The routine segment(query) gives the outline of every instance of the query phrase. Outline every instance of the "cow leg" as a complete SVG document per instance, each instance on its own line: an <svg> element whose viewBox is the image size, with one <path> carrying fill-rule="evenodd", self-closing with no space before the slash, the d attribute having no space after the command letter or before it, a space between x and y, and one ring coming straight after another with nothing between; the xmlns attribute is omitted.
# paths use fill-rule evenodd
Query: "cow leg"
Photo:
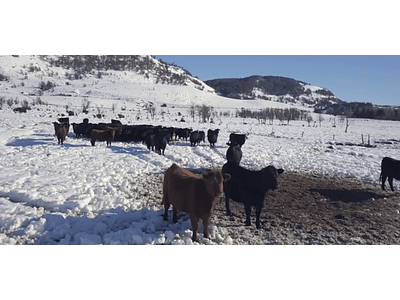
<svg viewBox="0 0 400 300"><path fill-rule="evenodd" d="M252 225L251 224L251 219L250 221L251 213L251 205L245 204L243 205L245 206L246 220L245 225L248 226Z"/></svg>
<svg viewBox="0 0 400 300"><path fill-rule="evenodd" d="M230 197L225 194L226 202L226 212L228 216L231 216L232 214L230 208L230 204L229 200L230 202Z"/></svg>
<svg viewBox="0 0 400 300"><path fill-rule="evenodd" d="M191 222L193 233L192 239L193 241L197 241L197 233L199 225L198 222L199 224L199 218L196 216L191 216L190 219L191 217ZM205 226L204 228L206 228Z"/></svg>
<svg viewBox="0 0 400 300"><path fill-rule="evenodd" d="M386 175L382 175L382 186L381 184L382 190L385 190L385 184L387 177Z"/></svg>
<svg viewBox="0 0 400 300"><path fill-rule="evenodd" d="M260 220L260 216L262 208L262 205L256 208L256 228L259 229L261 228Z"/></svg>
<svg viewBox="0 0 400 300"><path fill-rule="evenodd" d="M394 191L393 184L393 177L388 177L388 180L391 190Z"/></svg>
<svg viewBox="0 0 400 300"><path fill-rule="evenodd" d="M176 223L178 218L177 217L177 211L174 205L173 207L173 220L172 218L173 223Z"/></svg>
<svg viewBox="0 0 400 300"><path fill-rule="evenodd" d="M169 204L165 204L164 207L165 207L164 218L163 217L164 221L168 221L168 211L170 204L168 203Z"/></svg>
<svg viewBox="0 0 400 300"><path fill-rule="evenodd" d="M209 214L205 215L202 219L203 221L204 233L204 238L208 238L208 229L210 222L211 218L211 214Z"/></svg>

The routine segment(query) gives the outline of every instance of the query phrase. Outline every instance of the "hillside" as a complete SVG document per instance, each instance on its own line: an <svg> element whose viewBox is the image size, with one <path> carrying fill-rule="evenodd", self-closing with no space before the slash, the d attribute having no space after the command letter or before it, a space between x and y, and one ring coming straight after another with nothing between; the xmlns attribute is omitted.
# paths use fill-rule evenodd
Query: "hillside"
<svg viewBox="0 0 400 300"><path fill-rule="evenodd" d="M34 103L61 104L70 107L81 107L83 99L89 101L93 109L108 108L115 108L135 110L139 113L148 106L159 107L184 107L205 105L233 110L296 110L299 119L306 120L308 112L321 113L361 118L400 120L400 107L380 107L367 103L351 103L340 100L329 90L294 79L275 76L252 76L240 79L217 79L204 82L192 76L190 72L173 64L169 64L148 55L9 55L0 57L0 107L6 102L36 104ZM280 119L283 112L277 112L273 118Z"/></svg>
<svg viewBox="0 0 400 300"><path fill-rule="evenodd" d="M169 107L174 106L205 105L232 108L246 108L250 109L270 107L288 108L287 105L270 101L244 101L223 97L216 94L213 89L200 80L194 77L187 71L177 66L167 64L147 55L115 56L65 56L36 56L32 55L16 56L0 56L0 97L13 100L18 99L19 102L26 101L30 104L38 100L51 104L63 102L70 107L80 106L83 99L89 100L94 107L106 105L105 99L110 100L120 108L133 109L142 109L148 102L158 107L165 104Z"/></svg>

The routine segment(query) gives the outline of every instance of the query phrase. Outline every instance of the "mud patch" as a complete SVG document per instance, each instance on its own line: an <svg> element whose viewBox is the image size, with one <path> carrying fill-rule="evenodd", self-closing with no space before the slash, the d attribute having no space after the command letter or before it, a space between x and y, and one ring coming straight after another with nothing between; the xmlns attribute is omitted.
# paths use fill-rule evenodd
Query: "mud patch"
<svg viewBox="0 0 400 300"><path fill-rule="evenodd" d="M214 221L217 226L227 228L234 244L330 244L338 245L345 244L400 244L399 225L400 192L387 192L381 191L378 181L374 184L364 183L360 180L331 176L323 176L298 172L284 172L279 179L279 189L268 192L261 216L261 229L257 230L255 226L255 211L252 212L252 226L244 226L245 214L243 205L231 201L232 217L226 216L225 205L225 199L218 204L214 213Z"/></svg>

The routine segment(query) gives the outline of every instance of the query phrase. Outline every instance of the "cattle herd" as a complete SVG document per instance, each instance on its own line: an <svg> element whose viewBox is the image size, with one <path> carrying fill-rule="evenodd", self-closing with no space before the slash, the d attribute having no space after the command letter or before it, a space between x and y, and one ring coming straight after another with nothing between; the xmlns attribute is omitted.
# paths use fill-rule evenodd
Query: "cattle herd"
<svg viewBox="0 0 400 300"><path fill-rule="evenodd" d="M225 197L227 215L231 215L229 201L233 200L239 203L243 203L246 215L245 226L251 226L251 206L256 208L256 228L261 228L260 216L266 194L269 189L276 189L278 185L277 176L283 173L284 169L277 169L271 165L257 171L246 169L240 166L242 155L241 149L247 139L247 135L231 133L228 142L229 147L226 153L227 162L223 165L222 169L213 169L201 175L196 175L189 171L179 167L174 162L164 175L162 204L164 208L163 220L168 221L168 210L171 204L173 208L173 223L177 222L177 211L185 212L189 214L191 221L193 233L192 239L196 242L199 220L203 219L204 237L208 238L208 228L213 211L219 196L223 193ZM148 150L164 155L166 146L172 140L189 140L191 146L195 146L201 142L205 142L205 131L194 131L188 128L180 128L146 125L123 125L119 120L111 120L111 123L89 123L87 118L81 123L71 123L76 138L89 138L93 147L96 141L106 141L108 147L112 141L131 142L141 142L146 144ZM382 158L380 179L382 191L385 190L385 181L388 179L391 190L394 191L393 184L393 179L400 180L400 161L387 157ZM60 118L54 124L55 133L59 145L63 143L70 129L69 118ZM211 148L215 146L218 137L219 129L213 130L209 129L207 133L207 138Z"/></svg>

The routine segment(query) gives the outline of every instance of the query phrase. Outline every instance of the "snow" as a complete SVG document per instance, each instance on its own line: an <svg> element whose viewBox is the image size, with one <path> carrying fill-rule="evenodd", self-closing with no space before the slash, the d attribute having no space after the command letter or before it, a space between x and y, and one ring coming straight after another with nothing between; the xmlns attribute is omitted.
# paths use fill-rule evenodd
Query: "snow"
<svg viewBox="0 0 400 300"><path fill-rule="evenodd" d="M35 105L25 113L15 113L6 104L0 111L0 238L0 244L46 244L77 245L107 244L114 245L175 244L184 245L201 244L230 245L236 243L225 230L210 223L210 239L203 239L201 222L199 232L199 242L192 242L190 238L192 234L189 216L183 217L176 223L162 221L161 192L153 187L161 184L165 170L174 162L182 167L199 171L213 167L220 167L225 163L226 143L231 132L248 133L248 138L242 149L243 155L241 165L250 169L260 169L270 164L286 170L326 174L360 179L365 182L378 184L381 160L385 156L398 158L399 142L386 145L385 141L398 139L400 123L396 122L359 119L350 124L348 132L344 132L345 124L336 116L336 127L332 126L333 116L325 115L320 127L309 127L305 121L292 121L286 126L279 125L277 120L271 125L260 124L257 120L219 116L220 112L233 111L242 107L255 110L265 107L281 107L286 104L260 100L235 100L221 97L207 90L201 91L191 86L173 86L157 84L141 76L124 72L110 72L101 79L92 77L74 81L69 85L59 85L53 93L46 93L40 98L49 105ZM123 124L149 124L180 127L190 127L201 130L220 128L220 133L216 147L212 149L206 144L191 148L188 141L173 142L167 146L164 157L149 151L144 144L115 142L109 147L99 141L94 148L87 139L76 139L71 128L64 145L58 145L54 133L53 123L65 110L66 102L70 109L79 112L81 103L85 96L91 103L89 115L81 114L70 117L70 123L81 122L87 116L91 122L108 122L112 119L118 119L118 114L126 115L121 120ZM197 117L193 121L187 109L192 103L212 105L218 114L212 124L200 123ZM28 84L10 88L18 80L8 75L12 80L0 83L0 94L7 99L17 97L32 101L32 97L20 94L29 88ZM16 61L0 57L2 73L18 75ZM361 134L377 147L342 146L335 143L361 143ZM150 101L158 108L154 120L142 108ZM32 62L47 70L44 62L31 57L20 57L22 63L28 65ZM101 120L94 117L100 107L105 117ZM40 79L30 74L30 84ZM118 103L117 109L113 113L111 107L113 103ZM62 93L73 93L71 97L58 96ZM395 188L399 190L400 186L395 180ZM182 116L187 122L179 122ZM165 102L168 107L160 108Z"/></svg>

